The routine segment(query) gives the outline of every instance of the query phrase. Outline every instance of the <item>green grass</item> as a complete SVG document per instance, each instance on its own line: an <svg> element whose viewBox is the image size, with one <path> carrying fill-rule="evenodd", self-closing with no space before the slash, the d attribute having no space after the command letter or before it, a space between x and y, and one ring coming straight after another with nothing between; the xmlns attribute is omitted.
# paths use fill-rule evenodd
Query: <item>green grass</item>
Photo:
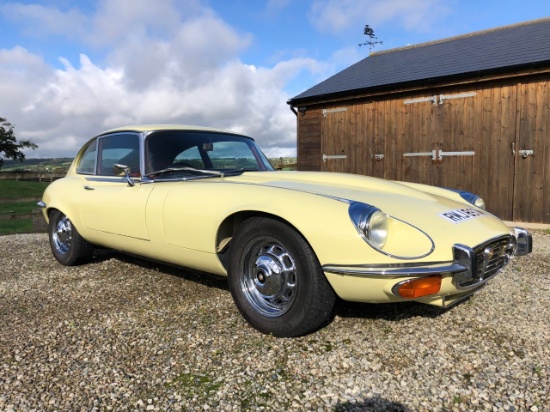
<svg viewBox="0 0 550 412"><path fill-rule="evenodd" d="M36 201L24 202L4 203L0 203L0 214L25 213L31 213L33 210L38 208L37 203L41 198L37 196Z"/></svg>
<svg viewBox="0 0 550 412"><path fill-rule="evenodd" d="M0 199L15 199L25 197L36 197L37 201L41 198L42 194L49 183L45 182L20 181L12 180L0 180Z"/></svg>
<svg viewBox="0 0 550 412"><path fill-rule="evenodd" d="M0 200L6 200L24 198L32 198L37 199L27 202L0 202L0 215L9 214L27 214L38 208L37 203L40 200L45 189L49 183L44 183L24 181L0 180ZM20 233L27 233L33 231L33 223L31 218L7 220L0 220L0 235L4 235Z"/></svg>
<svg viewBox="0 0 550 412"><path fill-rule="evenodd" d="M21 233L32 233L34 230L32 219L21 219L17 220L3 220L5 221L0 220L0 235L7 235Z"/></svg>

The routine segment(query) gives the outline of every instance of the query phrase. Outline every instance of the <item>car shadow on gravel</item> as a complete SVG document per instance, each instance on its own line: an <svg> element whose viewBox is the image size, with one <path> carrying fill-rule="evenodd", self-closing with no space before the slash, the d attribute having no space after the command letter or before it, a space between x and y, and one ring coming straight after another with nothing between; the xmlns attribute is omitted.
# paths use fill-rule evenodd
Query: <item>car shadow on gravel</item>
<svg viewBox="0 0 550 412"><path fill-rule="evenodd" d="M227 279L208 272L204 272L179 266L169 264L164 262L147 259L137 256L127 254L113 250L105 249L98 249L94 252L94 256L90 264L99 263L112 259L116 259L118 261L135 265L145 270L153 270L171 276L173 276L209 287L213 287L223 290L229 291Z"/></svg>
<svg viewBox="0 0 550 412"><path fill-rule="evenodd" d="M344 318L352 318L381 319L391 321L396 321L415 317L436 318L447 312L450 308L442 308L435 306L414 302L389 303L377 304L350 302L338 300L335 309L335 315Z"/></svg>
<svg viewBox="0 0 550 412"><path fill-rule="evenodd" d="M356 403L340 403L335 406L334 410L338 412L382 412L380 411L389 412L410 412L411 410L402 404L397 402L390 401L383 398L376 397L374 398L369 398L362 402Z"/></svg>
<svg viewBox="0 0 550 412"><path fill-rule="evenodd" d="M415 317L438 318L450 308L443 308L415 302L410 302L375 304L352 302L337 299L333 314L328 324L332 322L336 316L348 318L381 319L391 321L396 321ZM138 266L143 269L157 271L164 274L200 284L208 287L212 287L229 292L228 282L226 278L209 273L143 258L108 249L96 249L94 256L90 264L96 264L112 259ZM459 305L467 302L468 298L456 304Z"/></svg>

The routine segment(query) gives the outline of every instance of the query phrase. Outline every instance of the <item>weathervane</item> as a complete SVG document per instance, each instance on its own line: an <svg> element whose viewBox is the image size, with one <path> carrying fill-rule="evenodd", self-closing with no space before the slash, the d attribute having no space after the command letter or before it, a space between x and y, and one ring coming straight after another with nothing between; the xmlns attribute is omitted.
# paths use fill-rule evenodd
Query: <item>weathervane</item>
<svg viewBox="0 0 550 412"><path fill-rule="evenodd" d="M368 36L369 40L365 41L364 43L360 43L359 46L369 46L369 52L372 52L371 51L376 44L383 44L383 42L381 41L374 41L378 39L376 35L375 36L374 31L369 25L365 25L364 30L364 35Z"/></svg>

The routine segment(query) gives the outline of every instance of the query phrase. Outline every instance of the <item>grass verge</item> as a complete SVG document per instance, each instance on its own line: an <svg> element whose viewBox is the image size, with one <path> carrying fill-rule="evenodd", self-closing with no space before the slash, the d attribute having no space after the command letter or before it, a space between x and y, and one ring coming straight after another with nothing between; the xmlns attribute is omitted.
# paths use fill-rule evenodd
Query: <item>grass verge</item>
<svg viewBox="0 0 550 412"><path fill-rule="evenodd" d="M5 215L29 214L38 207L36 203L40 200L45 189L49 183L43 182L18 181L12 180L0 180L0 216ZM34 232L33 223L31 218L24 219L0 220L0 235ZM23 198L34 198L37 200L21 202L17 200Z"/></svg>

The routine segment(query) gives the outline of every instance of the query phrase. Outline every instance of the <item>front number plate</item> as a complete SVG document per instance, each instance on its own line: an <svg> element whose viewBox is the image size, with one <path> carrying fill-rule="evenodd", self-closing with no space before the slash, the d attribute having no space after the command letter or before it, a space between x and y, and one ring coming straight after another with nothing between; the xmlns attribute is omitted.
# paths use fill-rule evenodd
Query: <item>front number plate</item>
<svg viewBox="0 0 550 412"><path fill-rule="evenodd" d="M440 214L439 216L451 222L456 224L476 218L481 217L485 214L482 211L469 208L464 209L456 209L447 211Z"/></svg>

